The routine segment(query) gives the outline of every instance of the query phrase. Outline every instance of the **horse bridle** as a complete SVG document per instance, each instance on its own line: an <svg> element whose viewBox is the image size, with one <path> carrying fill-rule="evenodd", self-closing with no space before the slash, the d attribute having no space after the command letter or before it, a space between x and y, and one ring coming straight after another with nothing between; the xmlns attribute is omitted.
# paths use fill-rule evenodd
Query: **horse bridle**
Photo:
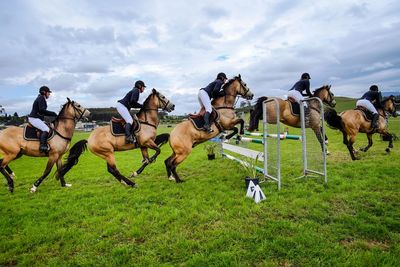
<svg viewBox="0 0 400 267"><path fill-rule="evenodd" d="M234 95L229 94L225 94L224 99L224 105L226 105L226 96L232 96L236 98L236 99L232 107L225 106L221 107L215 108L216 110L221 109L234 109L235 106L238 101L240 96L238 94ZM241 88L244 88L244 92L243 96L246 96L247 94L250 90L251 89L244 85L243 84L243 83L241 79L239 81ZM235 77L235 81L236 80L239 78Z"/></svg>
<svg viewBox="0 0 400 267"><path fill-rule="evenodd" d="M139 122L153 127L157 129L157 125L155 125L151 123L149 123L147 119L147 115L146 111L150 111L153 110L158 111L158 108L147 108L143 107L143 109L145 116L145 121L140 121L139 119ZM159 93L157 91L156 95L158 99L164 106L163 108L162 106L162 110L167 110L167 108L169 104L171 101L167 99L167 101L162 100Z"/></svg>

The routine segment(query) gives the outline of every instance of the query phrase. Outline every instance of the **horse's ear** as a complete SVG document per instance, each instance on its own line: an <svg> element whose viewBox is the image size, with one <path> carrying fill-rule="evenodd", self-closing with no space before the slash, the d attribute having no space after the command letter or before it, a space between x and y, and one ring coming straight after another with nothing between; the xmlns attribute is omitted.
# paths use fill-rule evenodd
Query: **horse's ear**
<svg viewBox="0 0 400 267"><path fill-rule="evenodd" d="M241 79L241 75L239 74L238 73L238 78Z"/></svg>
<svg viewBox="0 0 400 267"><path fill-rule="evenodd" d="M69 104L71 101L68 96L67 99Z"/></svg>
<svg viewBox="0 0 400 267"><path fill-rule="evenodd" d="M153 94L156 94L157 92L155 88L153 88L152 91Z"/></svg>

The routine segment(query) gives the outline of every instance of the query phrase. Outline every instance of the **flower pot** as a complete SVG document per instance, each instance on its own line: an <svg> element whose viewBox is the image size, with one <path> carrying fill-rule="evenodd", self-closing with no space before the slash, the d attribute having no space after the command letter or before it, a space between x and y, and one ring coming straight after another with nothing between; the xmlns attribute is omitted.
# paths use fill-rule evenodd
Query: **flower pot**
<svg viewBox="0 0 400 267"><path fill-rule="evenodd" d="M208 155L208 160L214 160L215 158L215 154L208 154L207 157Z"/></svg>
<svg viewBox="0 0 400 267"><path fill-rule="evenodd" d="M251 180L254 184L255 185L259 184L259 178L255 178L245 177L245 180L246 190L248 187Z"/></svg>

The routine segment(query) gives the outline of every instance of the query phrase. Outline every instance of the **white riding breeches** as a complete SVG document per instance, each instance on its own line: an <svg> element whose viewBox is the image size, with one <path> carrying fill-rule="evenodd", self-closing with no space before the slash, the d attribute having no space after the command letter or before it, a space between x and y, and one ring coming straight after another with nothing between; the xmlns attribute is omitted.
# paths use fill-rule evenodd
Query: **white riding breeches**
<svg viewBox="0 0 400 267"><path fill-rule="evenodd" d="M211 100L206 91L201 89L198 94L198 100L200 104L200 106L205 108L206 112L212 112L212 109Z"/></svg>
<svg viewBox="0 0 400 267"><path fill-rule="evenodd" d="M48 126L40 119L38 118L28 117L28 122L38 129L44 132L49 132L50 130Z"/></svg>
<svg viewBox="0 0 400 267"><path fill-rule="evenodd" d="M366 99L361 99L356 102L356 106L360 106L365 108L372 112L372 113L376 114L378 113L376 109L370 101Z"/></svg>
<svg viewBox="0 0 400 267"><path fill-rule="evenodd" d="M129 111L124 105L119 102L117 102L116 108L118 112L125 121L127 123L133 124L133 119L129 112Z"/></svg>
<svg viewBox="0 0 400 267"><path fill-rule="evenodd" d="M296 102L300 104L301 100L305 99L304 98L304 97L299 91L295 90L290 90L287 95L289 96L287 97L291 97L296 100Z"/></svg>

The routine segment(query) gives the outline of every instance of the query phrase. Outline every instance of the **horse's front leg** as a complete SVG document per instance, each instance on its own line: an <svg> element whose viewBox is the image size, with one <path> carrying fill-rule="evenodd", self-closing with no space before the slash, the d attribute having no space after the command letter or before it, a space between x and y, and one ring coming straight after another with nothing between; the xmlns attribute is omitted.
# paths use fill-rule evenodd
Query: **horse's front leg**
<svg viewBox="0 0 400 267"><path fill-rule="evenodd" d="M33 193L36 192L36 191L39 186L43 181L49 174L56 161L56 160L53 155L53 157L49 157L49 159L47 163L46 168L43 174L34 184L30 190L32 194Z"/></svg>
<svg viewBox="0 0 400 267"><path fill-rule="evenodd" d="M369 148L373 145L373 142L372 137L373 133L368 133L367 136L368 141L368 145L365 147L360 149L361 151L366 152L370 149Z"/></svg>
<svg viewBox="0 0 400 267"><path fill-rule="evenodd" d="M138 170L133 172L130 177L135 177L143 172L143 171L150 163L154 162L157 157L160 153L161 151L159 147L153 142L151 142L149 148L150 148L156 151L156 153L150 158L149 159L148 148L146 147L142 147L141 150L143 159L142 161L142 165Z"/></svg>
<svg viewBox="0 0 400 267"><path fill-rule="evenodd" d="M239 132L237 131L239 131L237 127L235 127L231 129L233 132L226 136L225 139L229 140L231 138Z"/></svg>

